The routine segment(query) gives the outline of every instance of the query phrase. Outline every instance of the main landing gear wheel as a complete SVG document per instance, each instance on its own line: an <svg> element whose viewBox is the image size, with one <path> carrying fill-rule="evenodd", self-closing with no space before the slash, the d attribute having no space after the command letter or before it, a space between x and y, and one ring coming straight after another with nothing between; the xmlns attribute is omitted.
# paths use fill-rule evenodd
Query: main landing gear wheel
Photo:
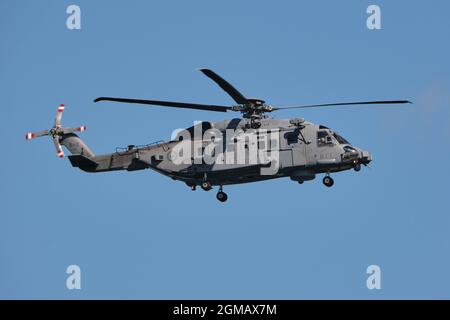
<svg viewBox="0 0 450 320"><path fill-rule="evenodd" d="M323 179L323 184L328 187L329 187L333 186L334 182L334 180L329 176L325 176Z"/></svg>
<svg viewBox="0 0 450 320"><path fill-rule="evenodd" d="M208 191L212 189L212 185L211 182L207 181L203 181L201 184L201 188L206 191Z"/></svg>
<svg viewBox="0 0 450 320"><path fill-rule="evenodd" d="M226 193L222 191L224 190L223 189L222 185L220 185L219 190L216 196L219 201L222 202L223 202L227 201L228 197Z"/></svg>
<svg viewBox="0 0 450 320"><path fill-rule="evenodd" d="M228 197L226 193L222 191L219 191L216 196L217 198L220 202L224 202L227 201Z"/></svg>

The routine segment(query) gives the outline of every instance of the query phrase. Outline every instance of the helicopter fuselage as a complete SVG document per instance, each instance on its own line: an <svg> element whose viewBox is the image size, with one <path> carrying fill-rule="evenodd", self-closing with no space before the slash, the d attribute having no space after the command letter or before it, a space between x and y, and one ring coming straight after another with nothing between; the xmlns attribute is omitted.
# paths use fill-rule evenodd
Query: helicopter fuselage
<svg viewBox="0 0 450 320"><path fill-rule="evenodd" d="M198 185L203 186L206 181L210 186L246 183L284 177L288 177L300 183L314 179L317 174L335 172L352 169L359 171L361 164L366 165L372 160L370 153L350 145L345 139L328 128L299 119L288 120L263 118L258 129L251 129L249 119L234 119L217 122L203 122L184 130L180 130L171 141L156 143L139 147L131 146L110 154L95 156L79 154L69 156L72 165L88 172L101 172L119 170L126 170L130 171L146 169L152 169L173 179L181 181L194 188ZM266 161L260 161L251 155L255 152L268 155ZM215 148L208 156L209 162L205 160L208 147L213 144ZM60 144L66 145L67 140L63 137Z"/></svg>

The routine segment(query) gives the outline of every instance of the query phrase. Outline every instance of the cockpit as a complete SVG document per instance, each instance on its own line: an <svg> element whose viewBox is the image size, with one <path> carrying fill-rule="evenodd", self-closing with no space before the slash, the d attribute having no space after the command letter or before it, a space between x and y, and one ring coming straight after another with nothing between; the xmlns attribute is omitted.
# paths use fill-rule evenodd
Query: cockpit
<svg viewBox="0 0 450 320"><path fill-rule="evenodd" d="M338 141L339 144L350 144L347 140L335 132L333 134L334 138Z"/></svg>
<svg viewBox="0 0 450 320"><path fill-rule="evenodd" d="M337 145L350 144L347 140L335 132L334 132L330 129L326 127L321 125L320 127L319 125L319 129L317 132L317 144L319 147L324 146Z"/></svg>

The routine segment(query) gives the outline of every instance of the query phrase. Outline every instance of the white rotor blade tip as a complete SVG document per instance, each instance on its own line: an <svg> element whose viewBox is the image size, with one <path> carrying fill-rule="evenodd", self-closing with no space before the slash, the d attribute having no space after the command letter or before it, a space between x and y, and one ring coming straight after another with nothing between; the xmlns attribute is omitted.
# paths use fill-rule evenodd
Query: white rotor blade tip
<svg viewBox="0 0 450 320"><path fill-rule="evenodd" d="M59 158L63 158L64 157L64 153L62 149L63 148L59 148L57 155Z"/></svg>

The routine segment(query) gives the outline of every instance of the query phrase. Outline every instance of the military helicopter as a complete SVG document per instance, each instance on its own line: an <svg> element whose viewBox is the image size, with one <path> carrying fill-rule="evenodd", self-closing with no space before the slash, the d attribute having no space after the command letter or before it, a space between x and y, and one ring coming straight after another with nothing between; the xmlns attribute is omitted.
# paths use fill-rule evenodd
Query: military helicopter
<svg viewBox="0 0 450 320"><path fill-rule="evenodd" d="M183 182L193 190L200 186L205 192L218 185L217 199L224 203L228 197L222 186L286 177L301 184L306 181L315 179L317 174L324 174L323 183L326 187L331 187L334 183L331 173L353 169L360 172L361 165L367 166L372 160L370 152L363 150L352 145L338 133L325 126L312 123L302 118L288 119L271 119L266 114L276 111L290 109L314 108L330 106L344 106L394 104L406 104L412 102L405 100L332 103L287 107L275 107L260 99L246 97L228 82L210 69L199 69L203 74L211 79L237 103L230 106L151 100L105 97L98 97L94 102L105 101L191 109L218 112L239 112L243 117L214 122L202 122L179 132L170 141L162 141L140 146L130 145L124 148L117 148L115 152L98 156L74 133L86 131L86 126L71 128L63 128L61 122L64 105L58 107L54 124L51 129L25 135L27 140L43 136L51 136L59 157L64 157L63 145L70 151L69 159L72 165L86 172L101 172L121 170L131 171L149 169ZM256 150L267 157L264 161L248 161ZM205 151L214 143L211 154L220 149L210 161L205 161ZM204 139L205 135L211 131L210 139ZM241 161L234 161L240 155Z"/></svg>

